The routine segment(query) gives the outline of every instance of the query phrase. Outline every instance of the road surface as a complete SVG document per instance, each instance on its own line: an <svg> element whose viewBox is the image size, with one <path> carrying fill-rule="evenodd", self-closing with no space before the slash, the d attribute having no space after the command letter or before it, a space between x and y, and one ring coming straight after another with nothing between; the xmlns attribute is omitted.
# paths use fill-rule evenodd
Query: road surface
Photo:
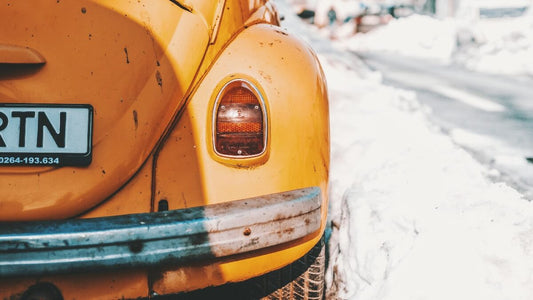
<svg viewBox="0 0 533 300"><path fill-rule="evenodd" d="M376 53L357 53L370 67L381 72L385 83L396 87L415 91L420 102L431 109L430 118L446 132L450 134L456 143L468 150L481 161L493 169L491 173L495 180L503 180L524 194L526 199L533 200L533 79L506 77L472 72L456 66L448 66L413 58L399 57L392 54Z"/></svg>

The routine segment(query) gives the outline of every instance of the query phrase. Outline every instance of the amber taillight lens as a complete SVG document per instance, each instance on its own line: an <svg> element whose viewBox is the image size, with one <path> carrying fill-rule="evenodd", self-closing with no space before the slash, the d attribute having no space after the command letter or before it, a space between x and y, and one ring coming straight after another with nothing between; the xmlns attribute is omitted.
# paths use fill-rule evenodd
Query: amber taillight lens
<svg viewBox="0 0 533 300"><path fill-rule="evenodd" d="M215 131L214 141L216 152L221 155L237 157L242 157L257 156L264 152L265 148L265 138L264 105L258 91L252 85L245 81L235 80L226 85L220 94L216 104Z"/></svg>

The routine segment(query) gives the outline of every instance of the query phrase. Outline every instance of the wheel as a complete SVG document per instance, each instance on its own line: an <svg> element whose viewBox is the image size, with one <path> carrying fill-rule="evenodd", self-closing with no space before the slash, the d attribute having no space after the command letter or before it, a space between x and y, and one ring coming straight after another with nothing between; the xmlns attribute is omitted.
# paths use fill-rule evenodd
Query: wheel
<svg viewBox="0 0 533 300"><path fill-rule="evenodd" d="M256 285L259 291L263 291L263 295L269 294L261 299L271 300L278 299L322 299L324 294L325 255L324 239L322 238L318 244L309 252L303 257L286 267L263 276L257 279Z"/></svg>
<svg viewBox="0 0 533 300"><path fill-rule="evenodd" d="M234 300L241 299L245 300L256 299L269 299L267 300L282 299L290 300L295 299L323 299L325 290L325 286L324 281L325 277L325 244L323 236L318 243L305 255L293 263L283 268L256 278L251 279L243 282L227 284L219 287L208 288L201 290L187 293L156 297L153 299L170 299L174 300L183 299L230 299Z"/></svg>

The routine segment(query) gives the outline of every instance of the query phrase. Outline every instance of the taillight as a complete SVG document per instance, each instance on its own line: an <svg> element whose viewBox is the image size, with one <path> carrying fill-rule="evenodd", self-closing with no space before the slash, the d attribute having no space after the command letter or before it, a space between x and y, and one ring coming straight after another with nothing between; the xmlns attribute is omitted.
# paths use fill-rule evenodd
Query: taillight
<svg viewBox="0 0 533 300"><path fill-rule="evenodd" d="M266 126L265 104L258 90L249 82L242 80L233 80L224 86L218 96L215 105L214 122L214 147L216 153L223 156L238 157L243 158L257 156L265 152L267 139Z"/></svg>

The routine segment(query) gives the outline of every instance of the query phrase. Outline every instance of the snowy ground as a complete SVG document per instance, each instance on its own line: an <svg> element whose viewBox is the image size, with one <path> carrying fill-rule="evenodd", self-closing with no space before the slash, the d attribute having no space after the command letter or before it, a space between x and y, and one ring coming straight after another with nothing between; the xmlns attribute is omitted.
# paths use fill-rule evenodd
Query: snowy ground
<svg viewBox="0 0 533 300"><path fill-rule="evenodd" d="M329 299L404 299L409 300L434 299L533 299L533 205L504 183L492 181L489 176L492 171L480 164L428 120L428 112L419 103L415 93L383 85L380 74L372 72L353 56L335 48L315 30L305 26L293 17L285 1L277 1L286 18L283 25L304 38L317 51L327 76L330 94L331 132L332 155L330 180L331 218L333 229L329 244L330 258L327 277Z"/></svg>
<svg viewBox="0 0 533 300"><path fill-rule="evenodd" d="M377 29L369 34L360 34L350 37L346 35L340 43L349 50L360 52L371 51L371 52L382 51L420 58L426 58L446 64L456 64L475 71L491 73L524 76L533 76L533 9L520 17L496 18L480 18L462 17L439 20L428 16L416 15L406 18L393 20L386 26ZM347 24L343 26L350 27L354 24ZM342 31L336 28L337 33Z"/></svg>

